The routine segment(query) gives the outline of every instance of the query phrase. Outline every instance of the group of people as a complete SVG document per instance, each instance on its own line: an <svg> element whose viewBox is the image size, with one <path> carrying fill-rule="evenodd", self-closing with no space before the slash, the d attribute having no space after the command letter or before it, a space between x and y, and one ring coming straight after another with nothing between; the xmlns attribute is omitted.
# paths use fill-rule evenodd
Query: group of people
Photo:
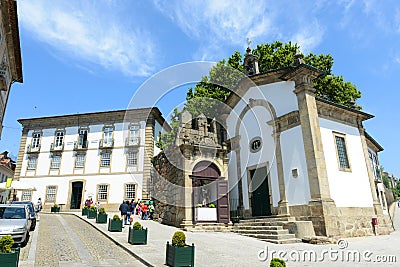
<svg viewBox="0 0 400 267"><path fill-rule="evenodd" d="M95 204L92 199L91 197L87 199L86 198L84 205L88 207L94 206ZM99 212L100 208L101 207L100 202L97 202L97 212Z"/></svg>
<svg viewBox="0 0 400 267"><path fill-rule="evenodd" d="M133 200L132 198L131 202L127 201L123 201L120 206L119 209L121 213L121 217L123 218L124 222L126 225L130 225L132 223L134 214L135 215L137 215L143 220L153 219L154 209L155 211L154 206L152 201L145 201L138 199L138 201Z"/></svg>

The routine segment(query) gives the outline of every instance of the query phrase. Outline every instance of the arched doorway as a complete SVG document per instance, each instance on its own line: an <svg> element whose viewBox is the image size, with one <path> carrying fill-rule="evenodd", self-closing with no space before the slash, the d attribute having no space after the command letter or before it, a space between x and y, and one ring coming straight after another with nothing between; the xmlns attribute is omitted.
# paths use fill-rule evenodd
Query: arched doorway
<svg viewBox="0 0 400 267"><path fill-rule="evenodd" d="M191 177L193 190L192 199L194 210L194 223L203 222L210 222L229 223L230 217L229 219L228 181L223 178L219 169L216 165L208 161L202 161L197 163L193 169Z"/></svg>

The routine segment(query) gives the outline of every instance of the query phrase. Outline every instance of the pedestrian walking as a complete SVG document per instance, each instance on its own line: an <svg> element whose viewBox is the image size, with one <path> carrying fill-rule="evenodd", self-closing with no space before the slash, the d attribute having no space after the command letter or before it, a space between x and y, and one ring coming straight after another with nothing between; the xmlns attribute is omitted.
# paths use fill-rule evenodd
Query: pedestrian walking
<svg viewBox="0 0 400 267"><path fill-rule="evenodd" d="M38 212L42 209L42 205L41 198L38 198L37 207L37 212Z"/></svg>
<svg viewBox="0 0 400 267"><path fill-rule="evenodd" d="M129 225L131 224L130 221L130 216L132 211L132 207L129 202L130 201L127 201L125 202L128 207L127 210L126 219L125 224Z"/></svg>
<svg viewBox="0 0 400 267"><path fill-rule="evenodd" d="M127 212L128 210L128 206L124 200L120 205L119 209L121 213L121 217L122 217L124 224L126 221Z"/></svg>
<svg viewBox="0 0 400 267"><path fill-rule="evenodd" d="M100 202L97 202L97 213L99 213L101 207Z"/></svg>
<svg viewBox="0 0 400 267"><path fill-rule="evenodd" d="M154 210L154 207L153 202L150 202L149 207L149 219L152 220L153 220L153 216L155 208Z"/></svg>

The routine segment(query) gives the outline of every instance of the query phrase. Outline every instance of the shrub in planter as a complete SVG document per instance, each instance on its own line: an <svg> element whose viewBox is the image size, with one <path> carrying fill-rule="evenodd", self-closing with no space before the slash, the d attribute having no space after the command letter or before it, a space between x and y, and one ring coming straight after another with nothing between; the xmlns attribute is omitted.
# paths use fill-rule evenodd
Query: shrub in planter
<svg viewBox="0 0 400 267"><path fill-rule="evenodd" d="M10 248L13 246L14 242L13 238L9 235L0 238L0 262L2 267L11 267L18 266L19 258L19 248L13 249Z"/></svg>
<svg viewBox="0 0 400 267"><path fill-rule="evenodd" d="M60 206L59 208L58 204L54 204L51 208L51 212L55 212L55 213L60 211Z"/></svg>
<svg viewBox="0 0 400 267"><path fill-rule="evenodd" d="M84 206L82 210L82 216L87 216L89 208L88 206Z"/></svg>
<svg viewBox="0 0 400 267"><path fill-rule="evenodd" d="M96 223L107 223L107 220L108 216L105 212L105 210L102 206L102 208L100 208L99 212L96 217Z"/></svg>
<svg viewBox="0 0 400 267"><path fill-rule="evenodd" d="M190 246L186 244L186 238L185 234L181 231L174 232L172 239L172 245L167 242L166 251L166 259L165 263L169 266L194 266L194 243Z"/></svg>
<svg viewBox="0 0 400 267"><path fill-rule="evenodd" d="M139 222L135 222L132 228L129 228L128 241L128 243L133 244L147 244L147 231L148 233L147 227L145 230Z"/></svg>
<svg viewBox="0 0 400 267"><path fill-rule="evenodd" d="M122 225L123 221L121 220L117 214L115 215L114 215L112 219L109 219L108 226L108 231L114 232L122 232Z"/></svg>
<svg viewBox="0 0 400 267"><path fill-rule="evenodd" d="M270 263L270 267L286 267L286 265L285 261L279 258L273 258Z"/></svg>
<svg viewBox="0 0 400 267"><path fill-rule="evenodd" d="M90 206L89 209L87 216L88 219L95 219L97 214L97 210L96 206Z"/></svg>

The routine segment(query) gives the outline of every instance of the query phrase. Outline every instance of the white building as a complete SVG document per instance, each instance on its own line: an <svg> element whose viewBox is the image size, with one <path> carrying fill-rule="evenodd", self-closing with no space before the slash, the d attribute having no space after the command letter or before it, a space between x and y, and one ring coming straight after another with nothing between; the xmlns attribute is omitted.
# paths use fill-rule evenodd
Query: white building
<svg viewBox="0 0 400 267"><path fill-rule="evenodd" d="M17 9L17 1L11 0L3 0L0 4L0 126L2 126L4 116L12 83L15 82L23 82L22 71L22 66L18 24ZM0 138L2 131L2 127L0 127Z"/></svg>
<svg viewBox="0 0 400 267"><path fill-rule="evenodd" d="M166 125L160 111L156 108L138 109L102 112L27 119L20 119L23 128L16 170L15 179L34 185L37 190L25 193L36 203L37 199L41 198L45 209L55 203L60 204L63 210L80 209L87 198L91 197L95 202L99 201L106 209L117 210L120 203L124 200L148 198L151 158L159 152L154 141Z"/></svg>
<svg viewBox="0 0 400 267"><path fill-rule="evenodd" d="M392 231L390 220L383 212L375 186L374 167L369 158L365 133L362 122L373 117L356 109L340 105L315 97L312 80L319 77L322 73L298 60L296 65L263 73L258 73L257 58L248 51L245 61L245 70L254 70L248 74L248 79L241 82L234 94L231 94L225 102L231 110L226 120L227 133L233 151L229 154L229 169L230 199L237 199L238 209L244 217L271 216L277 215L293 217L297 220L312 221L317 235L334 236L352 236L373 234L371 224L372 218L378 218L381 233Z"/></svg>

